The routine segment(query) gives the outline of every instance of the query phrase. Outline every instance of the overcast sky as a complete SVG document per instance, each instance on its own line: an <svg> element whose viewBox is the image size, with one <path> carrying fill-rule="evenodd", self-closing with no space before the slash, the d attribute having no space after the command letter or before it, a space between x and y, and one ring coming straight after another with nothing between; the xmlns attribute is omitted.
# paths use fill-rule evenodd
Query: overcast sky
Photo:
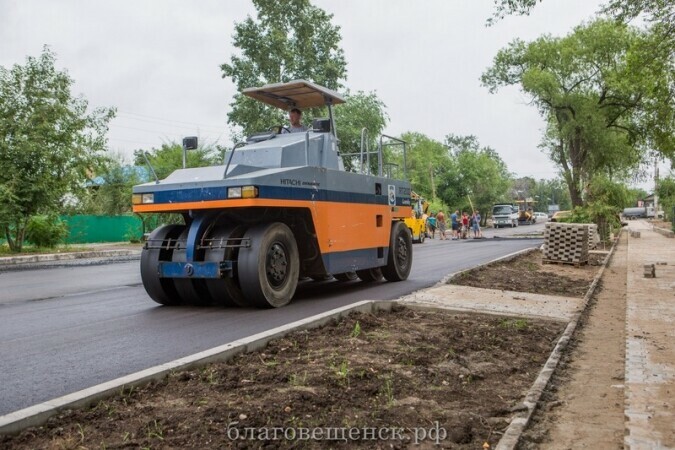
<svg viewBox="0 0 675 450"><path fill-rule="evenodd" d="M157 146L168 140L180 140L182 136L196 134L207 141L230 145L226 116L235 90L230 80L222 78L219 66L235 52L232 42L234 23L256 13L250 1L82 0L0 0L0 65L5 67L24 62L27 55L38 56L45 43L57 54L59 68L66 68L75 81L74 92L87 98L92 106L116 106L119 115L110 123L109 148L129 156L135 148ZM375 91L386 105L391 120L386 134L397 135L406 131L418 131L440 141L449 133L477 136L481 144L495 148L506 162L510 171L520 176L555 178L557 171L538 147L544 124L535 107L528 105L528 98L512 86L492 95L480 85L479 76L491 63L496 52L517 37L529 41L545 33L563 35L598 11L601 0L546 0L527 17L508 17L489 29L483 25L493 10L493 0L313 0L314 4L335 15L333 22L341 27L342 44L348 64L347 86L352 90Z"/></svg>

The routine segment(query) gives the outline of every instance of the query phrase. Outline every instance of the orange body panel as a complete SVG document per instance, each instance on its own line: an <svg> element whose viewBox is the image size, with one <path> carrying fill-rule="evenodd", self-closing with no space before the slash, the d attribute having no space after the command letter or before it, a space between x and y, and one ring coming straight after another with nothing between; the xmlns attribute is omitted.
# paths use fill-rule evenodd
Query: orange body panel
<svg viewBox="0 0 675 450"><path fill-rule="evenodd" d="M179 203L147 204L133 205L133 212L138 213L183 212L193 209L223 209L249 207L306 208L310 210L314 224L321 253L327 253L389 246L390 224L392 220L402 219L411 215L412 211L410 206L398 206L393 209L387 205L353 203L293 200L257 199L234 199L212 201ZM376 215L382 215L382 227L376 227Z"/></svg>

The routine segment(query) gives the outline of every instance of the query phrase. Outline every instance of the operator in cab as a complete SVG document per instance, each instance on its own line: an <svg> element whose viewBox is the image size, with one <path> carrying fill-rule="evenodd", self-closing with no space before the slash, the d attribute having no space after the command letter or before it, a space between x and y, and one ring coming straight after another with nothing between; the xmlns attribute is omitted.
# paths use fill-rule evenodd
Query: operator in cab
<svg viewBox="0 0 675 450"><path fill-rule="evenodd" d="M309 129L302 125L302 111L297 108L294 108L289 111L289 115L290 127L282 129L282 134L293 133L305 132Z"/></svg>

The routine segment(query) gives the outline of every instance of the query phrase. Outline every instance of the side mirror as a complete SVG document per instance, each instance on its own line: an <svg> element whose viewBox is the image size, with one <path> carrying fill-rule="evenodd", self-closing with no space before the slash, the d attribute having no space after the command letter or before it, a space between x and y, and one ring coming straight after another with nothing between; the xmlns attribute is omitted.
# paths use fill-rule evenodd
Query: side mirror
<svg viewBox="0 0 675 450"><path fill-rule="evenodd" d="M186 169L187 154L187 150L193 150L198 148L198 138L195 136L192 136L183 138L183 150L182 154L183 158L183 168Z"/></svg>
<svg viewBox="0 0 675 450"><path fill-rule="evenodd" d="M193 150L198 148L198 137L194 136L189 136L191 137L187 137L183 138L183 147L187 150Z"/></svg>

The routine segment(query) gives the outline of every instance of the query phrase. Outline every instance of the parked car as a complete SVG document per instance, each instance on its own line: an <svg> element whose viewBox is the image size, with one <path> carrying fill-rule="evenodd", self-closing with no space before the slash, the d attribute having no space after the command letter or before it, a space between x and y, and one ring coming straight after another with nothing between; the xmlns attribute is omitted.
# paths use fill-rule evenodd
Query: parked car
<svg viewBox="0 0 675 450"><path fill-rule="evenodd" d="M552 222L557 222L562 221L567 218L571 217L572 213L572 211L567 210L569 211L558 211L552 216L551 221Z"/></svg>
<svg viewBox="0 0 675 450"><path fill-rule="evenodd" d="M549 220L548 216L546 213L542 212L535 212L534 215L536 222L545 222Z"/></svg>

